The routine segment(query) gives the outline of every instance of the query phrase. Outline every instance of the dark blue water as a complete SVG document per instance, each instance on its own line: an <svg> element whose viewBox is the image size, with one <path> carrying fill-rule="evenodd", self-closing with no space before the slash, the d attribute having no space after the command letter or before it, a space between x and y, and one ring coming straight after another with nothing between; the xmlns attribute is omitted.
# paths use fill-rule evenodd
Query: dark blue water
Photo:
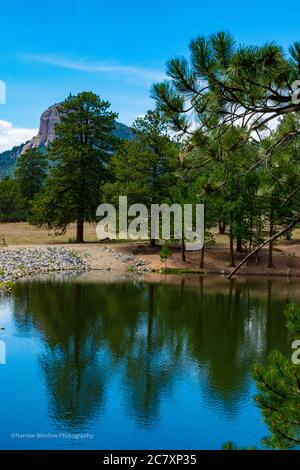
<svg viewBox="0 0 300 470"><path fill-rule="evenodd" d="M262 437L268 433L253 399L256 392L251 373L252 363L265 362L268 351L276 348L289 355L290 344L283 311L287 302L297 300L296 289L284 281L271 282L266 280L233 282L217 279L194 279L192 285L183 280L176 285L143 283L135 281L108 283L50 280L19 284L12 295L0 297L0 328L0 340L5 341L7 353L6 365L0 365L0 410L1 416L0 449L219 449L225 441L231 440L242 446L259 445Z"/></svg>

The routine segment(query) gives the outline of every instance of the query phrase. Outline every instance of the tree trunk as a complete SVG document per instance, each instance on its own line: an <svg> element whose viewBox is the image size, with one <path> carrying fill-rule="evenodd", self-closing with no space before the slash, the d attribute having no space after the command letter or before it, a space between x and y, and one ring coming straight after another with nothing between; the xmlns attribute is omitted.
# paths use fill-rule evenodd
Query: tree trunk
<svg viewBox="0 0 300 470"><path fill-rule="evenodd" d="M272 240L270 243L269 241L269 245L268 262L268 268L274 268L273 261L273 245Z"/></svg>
<svg viewBox="0 0 300 470"><path fill-rule="evenodd" d="M224 220L220 220L218 225L219 233L220 235L224 235L226 230L226 222L225 224Z"/></svg>
<svg viewBox="0 0 300 470"><path fill-rule="evenodd" d="M241 253L243 250L242 241L241 237L238 237L237 240L237 252Z"/></svg>
<svg viewBox="0 0 300 470"><path fill-rule="evenodd" d="M248 243L249 241L248 249L248 253L251 252L252 248L253 229L253 217L251 212L250 219L250 227L249 238ZM247 265L249 264L249 260L248 259Z"/></svg>
<svg viewBox="0 0 300 470"><path fill-rule="evenodd" d="M231 267L235 267L234 252L234 241L232 225L233 223L232 212L230 215L230 260L231 264L230 265Z"/></svg>
<svg viewBox="0 0 300 470"><path fill-rule="evenodd" d="M268 268L273 268L273 243L272 239L269 241L269 245L268 262ZM273 235L273 208L271 208L270 215L270 221L269 232L269 236L271 239Z"/></svg>
<svg viewBox="0 0 300 470"><path fill-rule="evenodd" d="M273 241L284 234L289 230L290 230L296 225L300 222L300 214L298 214L297 218L289 224L284 228L275 234L270 238L263 242L245 257L238 265L227 277L229 279L236 273L249 258L255 254L256 254L266 245L271 241Z"/></svg>
<svg viewBox="0 0 300 470"><path fill-rule="evenodd" d="M286 240L288 240L288 241L292 239L292 232L290 229L286 234Z"/></svg>
<svg viewBox="0 0 300 470"><path fill-rule="evenodd" d="M82 219L78 219L77 222L77 234L76 239L77 243L83 243L84 241L84 220Z"/></svg>
<svg viewBox="0 0 300 470"><path fill-rule="evenodd" d="M149 246L149 247L154 248L156 245L156 239L150 239Z"/></svg>
<svg viewBox="0 0 300 470"><path fill-rule="evenodd" d="M204 234L203 245L201 251L200 263L199 268L202 269L204 268L204 264L205 246L205 235L206 217L206 198L205 196L204 203L204 231L203 236Z"/></svg>
<svg viewBox="0 0 300 470"><path fill-rule="evenodd" d="M203 269L204 267L204 258L205 250L205 246L203 243L203 246L201 250L200 265L199 264L200 269Z"/></svg>
<svg viewBox="0 0 300 470"><path fill-rule="evenodd" d="M187 261L186 260L185 251L185 241L183 237L182 236L181 245L181 257L183 262Z"/></svg>
<svg viewBox="0 0 300 470"><path fill-rule="evenodd" d="M233 242L234 240L231 232L230 234L230 260L231 264L230 265L231 267L235 267L234 252L234 246Z"/></svg>
<svg viewBox="0 0 300 470"><path fill-rule="evenodd" d="M253 232L253 216L251 212L250 221L250 225L249 242L249 250L247 251L251 252L252 248L252 244Z"/></svg>

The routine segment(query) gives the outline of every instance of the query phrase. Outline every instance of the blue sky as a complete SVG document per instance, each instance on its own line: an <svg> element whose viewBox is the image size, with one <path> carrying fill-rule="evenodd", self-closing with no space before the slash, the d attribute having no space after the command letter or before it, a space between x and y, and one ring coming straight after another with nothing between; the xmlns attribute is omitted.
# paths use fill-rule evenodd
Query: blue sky
<svg viewBox="0 0 300 470"><path fill-rule="evenodd" d="M165 63L171 56L188 54L188 43L193 36L224 30L230 31L240 43L260 43L272 40L286 47L296 40L300 40L299 23L299 2L292 0L285 5L275 0L243 2L235 0L230 1L132 0L123 1L85 0L53 0L46 2L35 0L11 0L0 3L1 26L0 31L0 80L5 80L7 87L7 105L0 105L0 151L22 141L36 132L41 112L52 104L63 100L70 92L74 93L84 90L92 90L111 102L113 110L119 113L119 121L129 124L153 105L149 96L150 84L164 77Z"/></svg>

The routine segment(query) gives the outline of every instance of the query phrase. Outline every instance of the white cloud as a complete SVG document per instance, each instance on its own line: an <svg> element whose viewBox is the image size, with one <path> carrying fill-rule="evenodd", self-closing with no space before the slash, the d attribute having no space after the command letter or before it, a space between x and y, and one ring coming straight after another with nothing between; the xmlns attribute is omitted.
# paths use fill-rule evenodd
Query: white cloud
<svg viewBox="0 0 300 470"><path fill-rule="evenodd" d="M83 58L81 59L73 59L55 55L46 55L33 54L25 56L27 60L59 67L74 70L90 73L102 73L122 75L141 81L147 84L157 81L165 80L166 76L162 71L141 67L120 64L106 61L96 62L90 62Z"/></svg>
<svg viewBox="0 0 300 470"><path fill-rule="evenodd" d="M14 127L12 123L4 120L0 120L0 152L11 149L15 146L24 143L29 140L38 133L38 129L22 128Z"/></svg>

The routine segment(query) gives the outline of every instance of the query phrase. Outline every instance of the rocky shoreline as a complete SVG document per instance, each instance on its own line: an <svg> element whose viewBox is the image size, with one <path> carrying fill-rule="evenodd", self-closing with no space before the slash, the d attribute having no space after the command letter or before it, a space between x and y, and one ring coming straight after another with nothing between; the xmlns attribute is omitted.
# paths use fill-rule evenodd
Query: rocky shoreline
<svg viewBox="0 0 300 470"><path fill-rule="evenodd" d="M53 272L69 271L81 273L90 269L89 263L81 257L75 252L62 247L56 248L49 247L45 248L33 248L3 249L0 250L0 289L6 291L10 291L17 280L28 276Z"/></svg>
<svg viewBox="0 0 300 470"><path fill-rule="evenodd" d="M0 291L11 291L15 282L22 278L56 272L71 272L80 273L93 269L90 264L87 257L77 252L79 251L63 247L29 247L23 248L6 248L0 249ZM98 248L111 258L117 260L124 264L127 271L135 272L139 274L143 274L152 271L143 258L138 258L130 254L126 255L119 252L110 246L105 245ZM96 270L111 270L111 262L108 267L101 266Z"/></svg>
<svg viewBox="0 0 300 470"><path fill-rule="evenodd" d="M144 273L149 272L152 270L151 269L143 258L136 258L134 255L130 254L123 254L119 252L113 248L107 245L101 247L101 249L110 255L115 259L117 259L123 262L126 266L128 271L133 271L139 273Z"/></svg>

